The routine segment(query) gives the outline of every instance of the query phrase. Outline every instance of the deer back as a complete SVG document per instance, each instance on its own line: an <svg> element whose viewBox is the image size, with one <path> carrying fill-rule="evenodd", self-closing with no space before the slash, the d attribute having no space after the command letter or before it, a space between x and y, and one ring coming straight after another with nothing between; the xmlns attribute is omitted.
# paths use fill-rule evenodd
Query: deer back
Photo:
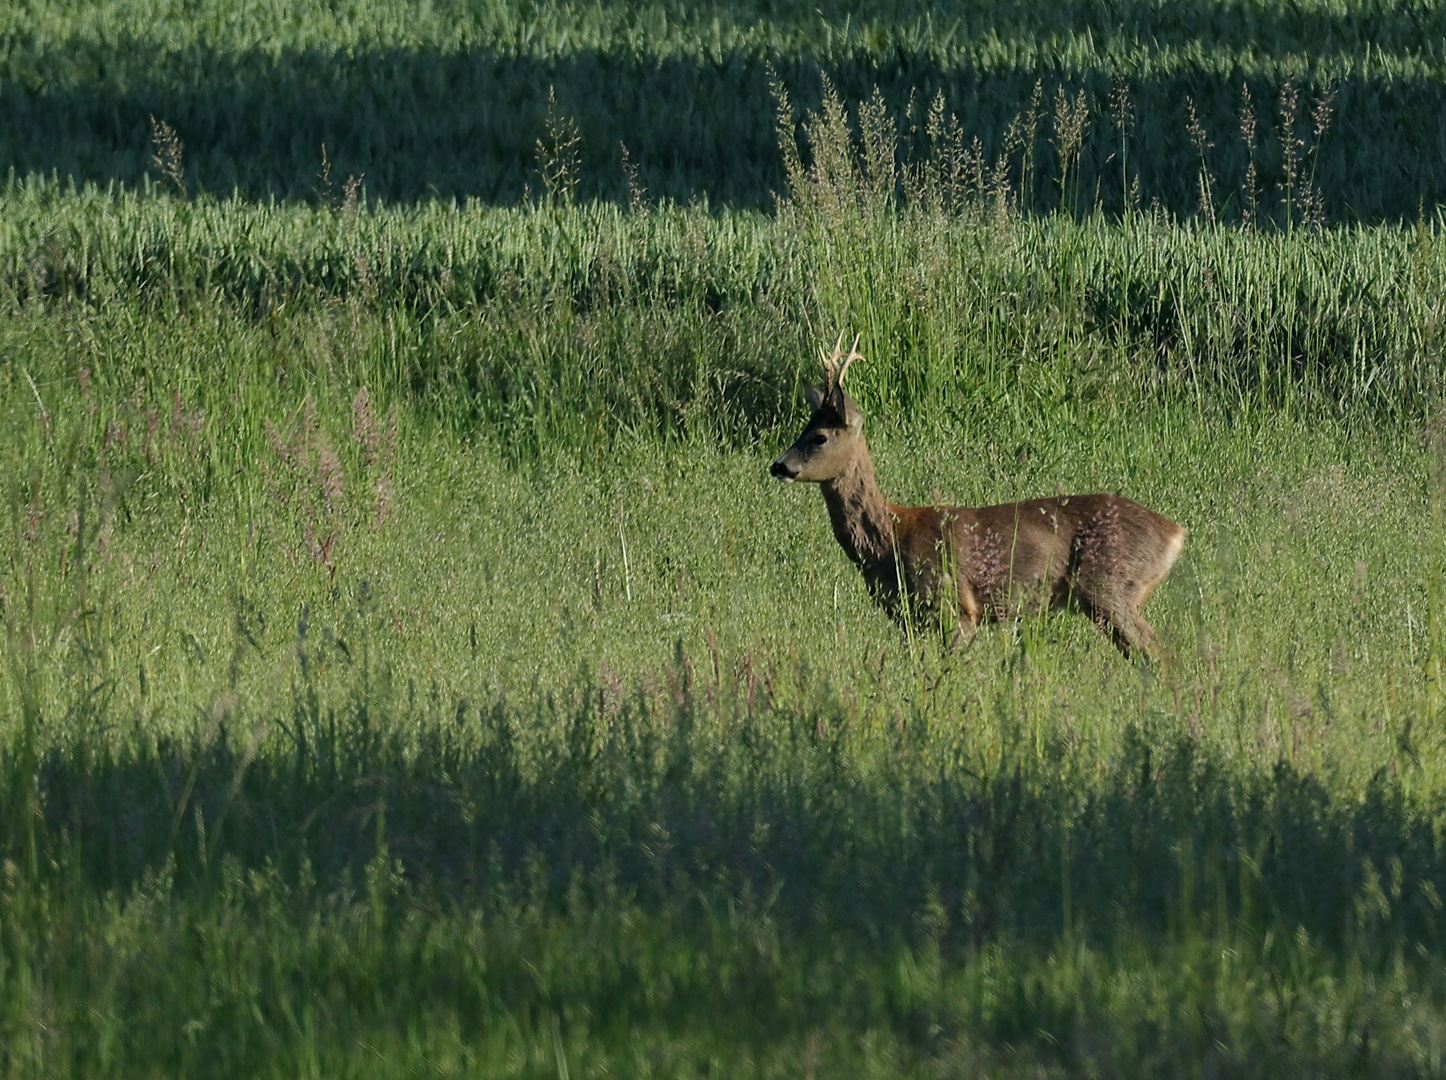
<svg viewBox="0 0 1446 1080"><path fill-rule="evenodd" d="M1168 572L1183 543L1186 531L1170 520L1126 498L1106 493L1055 497L983 507L890 507L897 521L898 576L926 608L936 607L942 590L952 587L962 608L971 619L995 619L1010 613L1026 613L1073 603L1094 612L1134 611Z"/></svg>

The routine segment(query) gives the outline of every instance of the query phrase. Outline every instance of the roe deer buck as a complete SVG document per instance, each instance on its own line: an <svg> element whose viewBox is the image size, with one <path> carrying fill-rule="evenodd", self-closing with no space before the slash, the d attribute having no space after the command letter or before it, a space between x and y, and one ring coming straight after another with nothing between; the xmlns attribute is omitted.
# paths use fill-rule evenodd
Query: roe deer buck
<svg viewBox="0 0 1446 1080"><path fill-rule="evenodd" d="M951 598L971 632L981 623L1048 608L1073 607L1094 620L1127 658L1135 648L1153 655L1155 633L1139 614L1141 605L1169 572L1183 545L1187 530L1129 499L1109 494L1053 497L979 508L944 506L906 507L887 503L880 493L862 430L863 416L842 385L849 365L860 358L857 337L847 357L842 356L842 334L830 357L820 352L828 382L824 391L804 386L812 417L794 444L771 464L770 474L779 480L820 483L837 541L862 572L871 596L895 619L903 620L905 601L921 614L937 616Z"/></svg>

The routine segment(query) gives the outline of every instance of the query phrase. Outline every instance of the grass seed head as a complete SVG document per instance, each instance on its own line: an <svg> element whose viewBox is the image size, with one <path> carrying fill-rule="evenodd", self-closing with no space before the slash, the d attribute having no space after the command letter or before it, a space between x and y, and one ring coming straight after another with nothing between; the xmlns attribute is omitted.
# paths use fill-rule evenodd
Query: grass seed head
<svg viewBox="0 0 1446 1080"><path fill-rule="evenodd" d="M165 121L159 121L150 115L151 167L159 174L163 184L170 186L175 193L183 196L187 193L184 177L184 149L182 141L173 127Z"/></svg>

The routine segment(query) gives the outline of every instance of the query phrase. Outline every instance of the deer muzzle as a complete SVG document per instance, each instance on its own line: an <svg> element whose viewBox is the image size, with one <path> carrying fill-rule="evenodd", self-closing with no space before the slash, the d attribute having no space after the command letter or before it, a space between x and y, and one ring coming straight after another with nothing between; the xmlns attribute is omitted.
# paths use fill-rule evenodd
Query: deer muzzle
<svg viewBox="0 0 1446 1080"><path fill-rule="evenodd" d="M780 456L772 462L770 469L770 475L781 482L788 483L796 480L799 470L786 462L787 454Z"/></svg>

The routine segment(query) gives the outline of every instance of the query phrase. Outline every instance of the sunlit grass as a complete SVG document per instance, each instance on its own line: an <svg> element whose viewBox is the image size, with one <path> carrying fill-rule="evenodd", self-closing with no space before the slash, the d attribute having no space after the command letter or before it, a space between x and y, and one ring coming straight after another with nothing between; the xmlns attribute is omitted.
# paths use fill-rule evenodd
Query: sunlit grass
<svg viewBox="0 0 1446 1080"><path fill-rule="evenodd" d="M962 654L903 637L874 607L830 536L820 498L767 480L765 462L793 434L787 413L761 428L757 448L686 435L669 440L613 434L600 456L583 443L528 456L437 421L438 403L316 349L352 333L307 314L273 329L182 318L163 331L32 313L11 327L51 347L5 369L13 472L5 594L9 664L1 684L14 772L32 724L36 819L26 817L24 784L8 786L7 1030L16 1066L129 1072L140 1061L215 1075L368 1059L486 1075L659 1061L657 1069L871 1067L881 1075L983 1062L1001 1070L1215 1059L1267 1073L1282 1059L1345 1072L1366 1039L1384 1067L1428 1068L1435 1025L1440 764L1430 666L1440 541L1427 496L1428 450L1412 431L1278 413L1261 425L1167 397L1151 407L1050 398L956 423L878 410L868 423L882 484L898 500L990 502L1055 490L1121 489L1191 528L1187 552L1148 610L1167 647L1159 669L1126 664L1086 621L1062 616L986 632ZM85 371L93 351L132 358L138 377ZM374 448L396 402L398 450L384 466ZM226 376L216 384L189 374L189 354Z"/></svg>

